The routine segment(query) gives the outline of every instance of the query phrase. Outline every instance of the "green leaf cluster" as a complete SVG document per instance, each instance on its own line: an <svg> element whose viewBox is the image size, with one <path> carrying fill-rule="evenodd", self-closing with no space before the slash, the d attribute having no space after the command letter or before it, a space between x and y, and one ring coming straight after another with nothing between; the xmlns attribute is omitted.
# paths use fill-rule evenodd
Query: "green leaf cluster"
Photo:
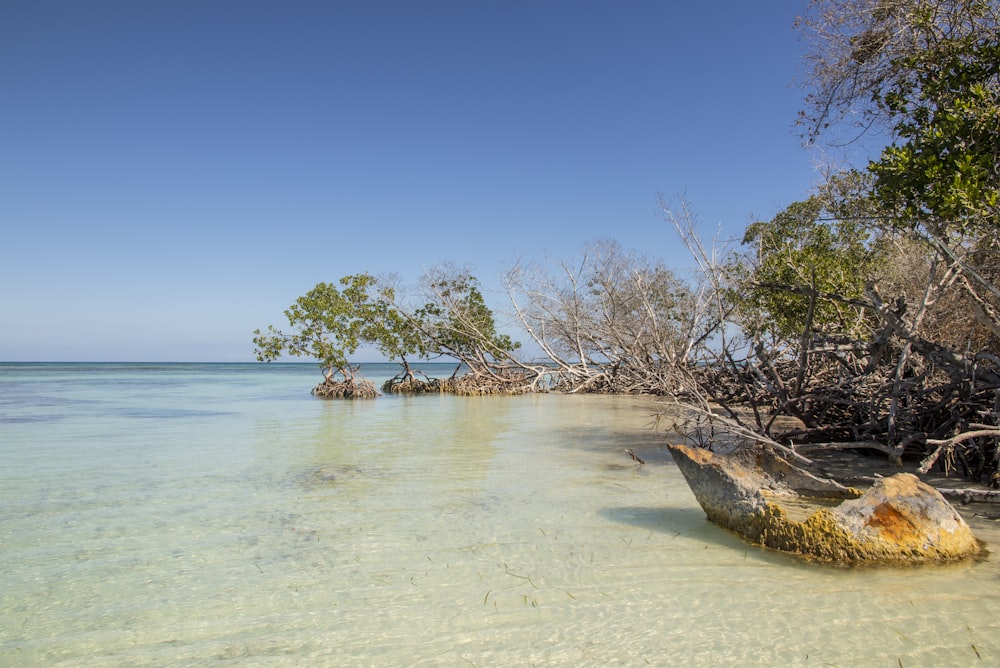
<svg viewBox="0 0 1000 668"><path fill-rule="evenodd" d="M973 234L1000 228L1000 35L995 28L953 38L945 35L921 51L896 57L894 67L912 74L897 80L888 90L876 94L873 99L893 120L898 141L884 150L879 159L868 166L875 178L875 190L882 204L896 212L898 226L911 229L921 224L938 234L950 233ZM920 16L917 27L931 34L934 29L932 12ZM970 2L968 12L981 15L988 11L988 2Z"/></svg>
<svg viewBox="0 0 1000 668"><path fill-rule="evenodd" d="M852 172L834 178L825 192L792 204L767 222L755 222L746 229L743 244L756 247L748 266L734 267L737 276L736 287L730 296L743 312L745 323L752 333L767 331L783 338L799 338L807 328L819 333L842 332L860 334L866 323L859 311L838 300L819 300L812 304L809 296L775 286L787 286L836 295L849 299L862 296L866 281L875 268L876 258L871 249L871 231L862 218L852 216L856 209L864 208L860 193L863 188L863 176Z"/></svg>
<svg viewBox="0 0 1000 668"><path fill-rule="evenodd" d="M284 312L289 324L290 334L269 325L266 332L255 330L253 339L257 361L270 362L285 354L296 357L311 357L317 360L328 378L338 372L346 378L353 375L348 357L354 353L362 343L377 340L385 334L378 316L383 312L384 304L373 296L377 280L367 273L340 278L341 289L333 284L321 282L300 298Z"/></svg>
<svg viewBox="0 0 1000 668"><path fill-rule="evenodd" d="M419 330L425 334L422 346L422 353L437 356L443 355L453 357L475 368L507 359L521 345L507 335L498 333L494 313L486 304L477 279L467 272L439 272L427 277L427 289L435 298L414 312L413 318Z"/></svg>
<svg viewBox="0 0 1000 668"><path fill-rule="evenodd" d="M364 273L342 277L338 284L319 283L284 312L290 326L286 332L270 325L266 331L255 330L253 339L257 361L270 362L284 355L316 358L328 378L338 373L347 378L354 376L349 359L363 343L371 345L388 358L408 366L407 357L449 356L471 365L487 364L510 355L519 345L507 336L498 333L493 313L486 305L476 279L469 274L441 275L429 284L435 297L420 308L410 311L399 309L395 287Z"/></svg>

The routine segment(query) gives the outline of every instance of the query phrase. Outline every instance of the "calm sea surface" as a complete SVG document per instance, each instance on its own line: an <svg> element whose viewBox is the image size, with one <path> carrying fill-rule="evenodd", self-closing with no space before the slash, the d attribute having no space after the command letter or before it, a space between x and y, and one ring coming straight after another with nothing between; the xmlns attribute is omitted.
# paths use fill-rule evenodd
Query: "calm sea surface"
<svg viewBox="0 0 1000 668"><path fill-rule="evenodd" d="M750 546L708 522L649 425L654 404L639 398L552 395L472 398L429 396L348 402L315 400L308 391L321 377L312 365L0 364L0 666L586 666L631 665L1000 666L1000 525L963 511L994 552L984 561L942 567L844 569L819 566ZM372 365L363 369L377 382L392 373L391 367ZM640 467L623 452L627 447L647 461Z"/></svg>

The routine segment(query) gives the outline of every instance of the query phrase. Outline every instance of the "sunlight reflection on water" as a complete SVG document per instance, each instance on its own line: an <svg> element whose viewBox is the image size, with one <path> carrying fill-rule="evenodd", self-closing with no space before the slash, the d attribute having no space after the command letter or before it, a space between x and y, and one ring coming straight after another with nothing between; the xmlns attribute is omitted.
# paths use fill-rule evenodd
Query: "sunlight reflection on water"
<svg viewBox="0 0 1000 668"><path fill-rule="evenodd" d="M1000 662L1000 561L995 554L980 562L916 569L821 567L753 547L708 522L662 447L663 436L646 429L653 407L645 399L605 397L388 397L366 402L324 402L307 396L311 375L242 372L236 385L223 371L150 368L141 373L174 375L143 391L134 372L119 386L112 371L93 371L100 384L77 383L57 391L62 420L8 423L3 427L0 624L0 663L7 665L575 665L958 665ZM998 524L972 518L979 537L1000 545ZM623 452L628 446L648 463L640 467Z"/></svg>

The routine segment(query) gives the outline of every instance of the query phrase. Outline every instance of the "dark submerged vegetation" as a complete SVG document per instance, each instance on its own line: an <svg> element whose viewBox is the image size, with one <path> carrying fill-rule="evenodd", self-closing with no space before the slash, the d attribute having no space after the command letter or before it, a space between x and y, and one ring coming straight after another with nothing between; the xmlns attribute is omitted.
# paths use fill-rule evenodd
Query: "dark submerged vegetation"
<svg viewBox="0 0 1000 668"><path fill-rule="evenodd" d="M880 452L894 462L913 461L924 473L934 467L1000 488L1000 75L1000 4L983 0L813 0L798 26L811 45L802 128L811 143L851 126L850 118L886 133L892 141L866 168L833 170L813 192L768 220L749 224L741 243L704 243L688 203L660 200L662 214L689 250L697 272L685 278L656 259L631 252L608 240L593 242L576 259L517 264L503 277L512 317L540 358L523 359L520 344L502 332L472 272L446 264L426 272L415 289L403 290L397 279L361 275L343 277L341 287L320 283L287 311L291 334L273 328L255 333L258 360L269 361L284 353L317 358L333 397L376 396L346 360L364 342L403 368L381 388L385 392L449 392L470 395L548 391L653 394L672 404L673 424L691 440L710 447L720 433L744 443L776 449L804 464L818 447ZM414 359L452 359L457 371L448 378L427 378L411 368Z"/></svg>

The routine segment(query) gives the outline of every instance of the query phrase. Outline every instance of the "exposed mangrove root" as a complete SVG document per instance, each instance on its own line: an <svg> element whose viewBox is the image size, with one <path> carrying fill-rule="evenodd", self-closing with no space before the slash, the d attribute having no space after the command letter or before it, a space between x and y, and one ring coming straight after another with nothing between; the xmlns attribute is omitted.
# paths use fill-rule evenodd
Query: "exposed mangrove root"
<svg viewBox="0 0 1000 668"><path fill-rule="evenodd" d="M471 371L461 376L448 378L441 381L442 391L464 396L501 395L517 395L543 391L547 391L548 387L544 384L541 374L520 369L497 369L488 373Z"/></svg>
<svg viewBox="0 0 1000 668"><path fill-rule="evenodd" d="M310 392L315 396L326 399L375 399L379 394L372 382L363 379L351 378L344 380L336 380L332 378L327 378Z"/></svg>
<svg viewBox="0 0 1000 668"><path fill-rule="evenodd" d="M441 378L431 378L421 371L413 369L405 359L402 363L403 367L397 375L387 380L382 386L382 391L388 394L414 394L439 393L443 391Z"/></svg>
<svg viewBox="0 0 1000 668"><path fill-rule="evenodd" d="M440 378L429 378L425 379L401 377L397 376L386 381L382 386L382 391L387 394L412 394L439 393L443 391L442 382Z"/></svg>
<svg viewBox="0 0 1000 668"><path fill-rule="evenodd" d="M722 360L696 368L698 390L729 416L751 416L752 422L743 426L788 446L809 449L853 449L879 451L899 467L904 461L919 462L919 473L927 473L935 468L947 474L955 473L991 488L1000 488L1000 417L1000 368L981 358L945 366L943 353L933 357L916 348L886 332L873 342L830 340L815 336L804 349L803 361L760 349L743 361ZM791 418L798 424L792 428L782 428L779 421Z"/></svg>

